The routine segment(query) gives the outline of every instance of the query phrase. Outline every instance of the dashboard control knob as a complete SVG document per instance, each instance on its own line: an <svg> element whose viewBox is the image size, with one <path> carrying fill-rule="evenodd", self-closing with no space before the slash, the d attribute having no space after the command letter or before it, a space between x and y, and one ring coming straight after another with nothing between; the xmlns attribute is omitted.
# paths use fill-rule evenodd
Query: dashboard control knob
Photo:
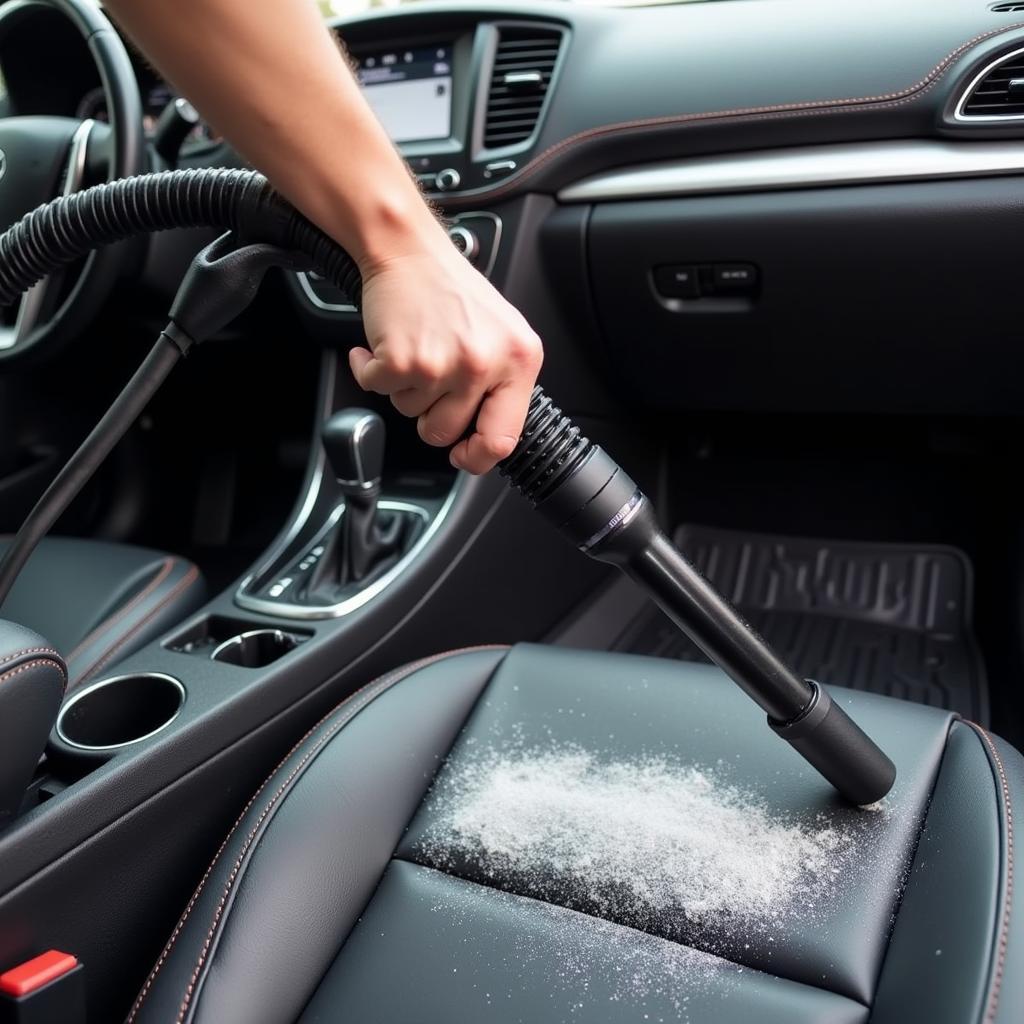
<svg viewBox="0 0 1024 1024"><path fill-rule="evenodd" d="M450 191L457 188L461 183L461 177L458 171L453 168L445 168L437 172L435 179L435 186L438 191Z"/></svg>
<svg viewBox="0 0 1024 1024"><path fill-rule="evenodd" d="M472 262L480 252L480 243L476 233L461 225L457 224L450 227L448 231L449 236L458 251Z"/></svg>

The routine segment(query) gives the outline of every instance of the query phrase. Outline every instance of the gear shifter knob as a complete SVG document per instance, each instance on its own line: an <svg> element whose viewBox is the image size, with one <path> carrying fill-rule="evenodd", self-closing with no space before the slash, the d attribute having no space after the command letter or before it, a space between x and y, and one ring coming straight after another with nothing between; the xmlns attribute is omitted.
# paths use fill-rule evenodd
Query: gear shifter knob
<svg viewBox="0 0 1024 1024"><path fill-rule="evenodd" d="M385 423L376 412L360 408L346 408L335 413L323 424L322 440L328 461L342 491L348 499L373 498L379 490L385 450Z"/></svg>
<svg viewBox="0 0 1024 1024"><path fill-rule="evenodd" d="M326 563L335 562L336 575L339 580L359 581L394 548L397 542L397 532L382 530L377 504L380 495L385 446L385 423L376 412L360 408L347 408L334 413L322 426L322 440L327 458L345 500L345 510L337 537L338 545L329 556L324 556Z"/></svg>

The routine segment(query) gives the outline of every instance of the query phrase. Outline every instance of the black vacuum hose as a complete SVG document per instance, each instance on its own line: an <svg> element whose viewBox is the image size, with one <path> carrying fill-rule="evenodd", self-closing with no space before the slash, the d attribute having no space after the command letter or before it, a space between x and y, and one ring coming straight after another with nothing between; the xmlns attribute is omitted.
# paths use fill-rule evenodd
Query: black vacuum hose
<svg viewBox="0 0 1024 1024"><path fill-rule="evenodd" d="M175 228L204 227L233 232L241 242L257 241L273 244L287 251L304 253L319 270L357 303L361 293L361 278L353 260L327 235L309 221L274 191L265 177L255 172L235 169L187 169L119 179L53 200L29 213L0 236L0 305L9 305L36 282L95 249L142 234Z"/></svg>
<svg viewBox="0 0 1024 1024"><path fill-rule="evenodd" d="M829 697L825 689L794 674L667 540L641 490L604 450L587 439L539 387L534 390L521 440L499 470L519 492L586 554L616 565L634 580L768 713L769 724L853 803L870 804L887 794L896 776L892 762ZM30 213L0 237L0 304L8 304L45 276L102 245L159 230L198 226L231 231L240 245L265 253L273 245L284 261L297 253L359 304L362 289L358 270L349 255L276 193L263 176L250 171L205 169L168 172L119 180L52 201ZM198 340L172 309L172 321L155 350L112 409L62 471L26 521L0 566L0 605L32 549L144 405L188 343ZM216 244L193 263L195 289L186 280L175 306L202 287L203 258ZM206 297L217 293L218 277L206 280ZM251 277L245 301L256 291Z"/></svg>

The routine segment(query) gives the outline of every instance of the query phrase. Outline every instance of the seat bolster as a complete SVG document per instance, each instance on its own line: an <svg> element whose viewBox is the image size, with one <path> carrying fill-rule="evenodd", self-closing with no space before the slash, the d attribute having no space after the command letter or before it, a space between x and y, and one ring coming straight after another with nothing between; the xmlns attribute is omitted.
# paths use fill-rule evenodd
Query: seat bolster
<svg viewBox="0 0 1024 1024"><path fill-rule="evenodd" d="M302 738L249 802L196 890L132 1008L127 1024L260 1024L296 1020L375 890L397 844L438 769L507 649L488 647L432 657L387 674L351 696Z"/></svg>
<svg viewBox="0 0 1024 1024"><path fill-rule="evenodd" d="M1000 895L996 920L996 935L984 1020L993 1024L1009 1024L1024 1020L1024 973L1018 967L1024 962L1024 890L1022 886L1021 852L1024 847L1024 757L1003 740L988 733L979 726L972 726L985 744L994 774L1001 825L1000 866Z"/></svg>
<svg viewBox="0 0 1024 1024"><path fill-rule="evenodd" d="M65 692L67 669L61 656L38 634L19 625L0 619L0 828L16 813L42 753Z"/></svg>
<svg viewBox="0 0 1024 1024"><path fill-rule="evenodd" d="M1024 905L1014 889L1019 848L1020 808L1024 807L1024 757L974 723L954 723L880 977L874 1004L872 1024L897 1024L909 1020L926 1020L933 1024L961 1024L968 1021L1000 1024L1024 1020L1024 976L1007 968L1024 959Z"/></svg>

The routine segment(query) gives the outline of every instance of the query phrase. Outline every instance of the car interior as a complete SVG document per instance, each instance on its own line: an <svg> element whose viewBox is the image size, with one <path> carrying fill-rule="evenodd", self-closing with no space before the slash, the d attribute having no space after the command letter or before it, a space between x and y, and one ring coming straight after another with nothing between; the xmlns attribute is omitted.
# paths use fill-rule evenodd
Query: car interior
<svg viewBox="0 0 1024 1024"><path fill-rule="evenodd" d="M1011 483L1024 436L1020 306L1011 275L1024 218L1024 3L977 0L713 0L648 4L547 0L420 0L326 16L372 106L459 250L526 318L544 341L545 363L517 452L485 477L458 472L386 400L355 385L346 352L365 341L348 257L281 256L192 349L174 332L190 295L229 288L201 268L224 253L226 220L187 216L186 191L269 188L92 0L8 0L0 8L0 296L17 296L0 310L0 1022L71 1024L566 1022L1008 1022L1024 1020L1024 903L1014 892L1015 821L1024 791L1024 522ZM157 383L123 412L157 338L175 348ZM84 471L70 460L120 415L117 433Z"/></svg>

